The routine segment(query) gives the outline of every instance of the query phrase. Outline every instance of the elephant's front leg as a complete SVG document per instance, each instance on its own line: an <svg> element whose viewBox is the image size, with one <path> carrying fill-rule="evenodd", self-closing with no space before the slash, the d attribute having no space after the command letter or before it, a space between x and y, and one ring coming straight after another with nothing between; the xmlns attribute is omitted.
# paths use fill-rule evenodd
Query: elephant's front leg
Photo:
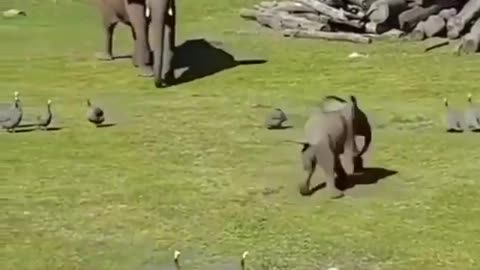
<svg viewBox="0 0 480 270"><path fill-rule="evenodd" d="M170 43L170 41L166 41L165 25L167 24L167 19L169 7L172 2L168 0L149 0L149 6L151 10L151 20L150 25L151 41L153 52L153 59L154 81L156 87L162 87L166 86L167 81L165 76L167 71L165 67L164 68L164 63L170 63L169 59L165 59L165 50L164 46L165 42ZM174 10L170 11L173 15Z"/></svg>
<svg viewBox="0 0 480 270"><path fill-rule="evenodd" d="M174 69L172 61L175 48L176 28L176 11L175 0L170 0L165 23L164 34L163 58L162 69L162 77L167 84L172 84L175 78L174 73Z"/></svg>
<svg viewBox="0 0 480 270"><path fill-rule="evenodd" d="M145 77L149 77L153 76L153 71L150 65L149 67L150 59L150 51L148 43L147 26L147 19L145 15L145 2L132 0L125 0L127 12L134 32L135 40L133 60L138 66L139 71L139 75Z"/></svg>
<svg viewBox="0 0 480 270"><path fill-rule="evenodd" d="M317 162L315 157L314 148L307 144L306 144L302 150L302 157L303 169L308 172L307 178L306 178L304 183L301 184L299 190L301 195L307 195L311 194L310 187L311 179L314 173L316 168Z"/></svg>

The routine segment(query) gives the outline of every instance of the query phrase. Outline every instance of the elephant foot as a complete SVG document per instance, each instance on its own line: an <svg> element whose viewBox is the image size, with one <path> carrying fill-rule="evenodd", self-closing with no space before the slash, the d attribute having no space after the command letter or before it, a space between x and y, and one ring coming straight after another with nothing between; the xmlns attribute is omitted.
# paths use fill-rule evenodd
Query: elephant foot
<svg viewBox="0 0 480 270"><path fill-rule="evenodd" d="M138 75L141 77L153 77L154 73L152 67L148 66L142 66L144 67L139 67L139 71Z"/></svg>
<svg viewBox="0 0 480 270"><path fill-rule="evenodd" d="M95 55L96 59L102 61L112 61L114 59L112 55L113 54L110 54L106 52L97 52Z"/></svg>
<svg viewBox="0 0 480 270"><path fill-rule="evenodd" d="M310 190L309 186L308 186L304 183L303 183L299 185L299 191L302 196L308 196L312 194L312 190Z"/></svg>
<svg viewBox="0 0 480 270"><path fill-rule="evenodd" d="M155 81L155 86L158 88L165 88L169 86L174 85L175 81L175 76L174 78L173 72L170 72L165 75L165 79L163 79L159 81Z"/></svg>

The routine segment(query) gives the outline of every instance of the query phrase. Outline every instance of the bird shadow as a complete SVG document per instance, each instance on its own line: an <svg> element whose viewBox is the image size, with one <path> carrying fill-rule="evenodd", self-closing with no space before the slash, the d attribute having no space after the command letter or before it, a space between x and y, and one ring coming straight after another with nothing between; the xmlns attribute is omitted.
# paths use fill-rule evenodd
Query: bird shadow
<svg viewBox="0 0 480 270"><path fill-rule="evenodd" d="M289 129L293 128L293 125L288 125L284 126L274 127L267 128L270 130L282 130Z"/></svg>
<svg viewBox="0 0 480 270"><path fill-rule="evenodd" d="M232 55L225 51L214 46L204 39L194 39L186 41L175 48L172 63L174 69L189 68L171 82L171 86L189 82L208 76L212 75L221 71L243 65L247 65L262 64L268 61L263 59L241 60L236 60Z"/></svg>
<svg viewBox="0 0 480 270"><path fill-rule="evenodd" d="M116 126L116 123L108 123L104 124L100 124L95 127L99 128L105 128L109 127Z"/></svg>
<svg viewBox="0 0 480 270"><path fill-rule="evenodd" d="M377 167L370 167L366 168L363 168L362 171L347 176L346 180L341 182L336 179L336 187L341 190L344 191L351 189L358 185L370 185L378 183L381 180L390 176L394 175L398 173L398 171ZM313 187L308 191L301 194L305 196L310 196L322 189L326 187L326 183L324 182Z"/></svg>
<svg viewBox="0 0 480 270"><path fill-rule="evenodd" d="M47 126L46 131L58 131L64 129L64 127L48 127Z"/></svg>
<svg viewBox="0 0 480 270"><path fill-rule="evenodd" d="M130 54L124 54L120 55L117 55L113 56L114 61L115 60L120 59L131 59L132 57L132 55Z"/></svg>
<svg viewBox="0 0 480 270"><path fill-rule="evenodd" d="M465 130L453 129L447 129L447 133L463 133L464 131Z"/></svg>

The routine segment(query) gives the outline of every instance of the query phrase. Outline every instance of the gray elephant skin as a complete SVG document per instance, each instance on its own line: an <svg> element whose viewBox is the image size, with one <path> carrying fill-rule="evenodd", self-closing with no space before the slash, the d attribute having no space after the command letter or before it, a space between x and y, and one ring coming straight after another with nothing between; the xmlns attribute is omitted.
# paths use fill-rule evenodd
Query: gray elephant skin
<svg viewBox="0 0 480 270"><path fill-rule="evenodd" d="M105 36L104 51L98 54L97 58L106 61L114 59L112 50L113 48L113 36L116 25L120 22L130 26L134 43L134 51L132 55L132 63L139 68L139 75L147 77L154 76L155 87L164 87L173 82L174 77L172 67L173 52L175 48L176 15L175 0L95 0L97 6L101 14ZM147 15L147 6L150 14Z"/></svg>
<svg viewBox="0 0 480 270"><path fill-rule="evenodd" d="M355 168L361 164L361 157L367 150L371 142L371 128L365 115L358 107L356 98L352 95L349 102L339 98L330 96L325 99L334 99L339 102L341 106L333 110L327 110L323 105L313 111L305 124L304 130L306 138L298 143L303 144L301 156L304 170L308 172L307 178L299 190L302 195L307 195L311 193L310 186L310 182L317 166L321 167L325 174L327 187L331 193L331 197L337 198L343 196L343 192L339 189L339 185L345 184L348 175L362 168ZM355 139L355 135L365 136L365 142L360 152L358 151ZM340 157L342 154L344 158L344 164L342 164Z"/></svg>

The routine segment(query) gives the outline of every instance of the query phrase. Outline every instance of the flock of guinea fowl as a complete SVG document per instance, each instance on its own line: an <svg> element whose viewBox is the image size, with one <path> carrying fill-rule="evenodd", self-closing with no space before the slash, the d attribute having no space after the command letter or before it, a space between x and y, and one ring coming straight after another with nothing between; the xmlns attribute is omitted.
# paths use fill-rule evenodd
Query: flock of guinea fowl
<svg viewBox="0 0 480 270"><path fill-rule="evenodd" d="M15 128L19 127L23 117L23 110L21 102L19 97L19 93L16 91L14 94L14 101L13 106L8 109L4 111L0 112L0 124L1 128L5 129L9 132L15 132ZM89 99L87 99L88 110L87 111L87 120L92 123L97 127L103 123L105 119L104 112L102 109L96 106L92 105ZM38 115L36 125L38 129L46 130L51 123L53 116L51 108L51 100L47 100L47 112L45 116Z"/></svg>
<svg viewBox="0 0 480 270"><path fill-rule="evenodd" d="M466 129L476 132L480 132L480 107L472 102L472 96L469 92L468 99L469 107L463 112L457 109L450 107L447 98L444 98L444 104L447 110L446 113L447 132L462 132ZM14 105L5 111L0 112L0 126L8 132L15 132L15 128L19 126L23 117L23 111L21 102L19 96L19 92L14 92ZM88 121L98 127L104 122L105 118L104 111L98 106L92 105L89 99L87 99L87 103L88 107L86 116ZM287 116L282 110L277 108L266 118L265 126L270 129L280 128L283 122L287 121ZM38 115L36 125L38 129L46 130L52 121L53 115L51 109L51 100L47 100L47 113L43 116Z"/></svg>

